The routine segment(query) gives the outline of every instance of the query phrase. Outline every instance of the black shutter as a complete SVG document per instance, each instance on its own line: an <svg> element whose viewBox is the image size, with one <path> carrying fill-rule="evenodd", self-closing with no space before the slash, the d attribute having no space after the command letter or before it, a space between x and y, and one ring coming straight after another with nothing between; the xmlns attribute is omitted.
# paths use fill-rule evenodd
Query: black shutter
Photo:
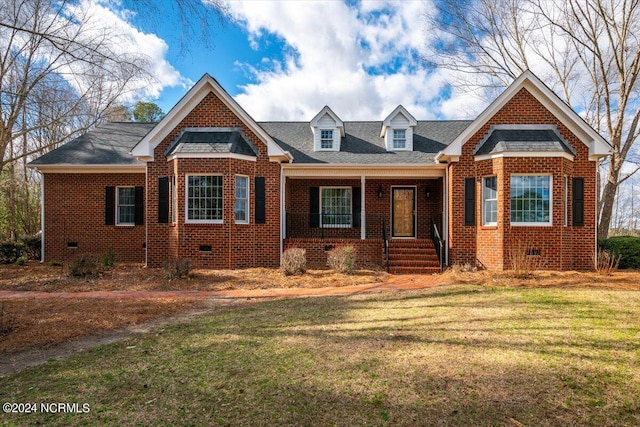
<svg viewBox="0 0 640 427"><path fill-rule="evenodd" d="M255 201L254 216L254 220L256 224L264 224L266 221L265 186L265 177L255 177Z"/></svg>
<svg viewBox="0 0 640 427"><path fill-rule="evenodd" d="M573 194L572 201L573 202L572 207L573 207L572 224L574 226L584 226L584 178L573 178L572 187Z"/></svg>
<svg viewBox="0 0 640 427"><path fill-rule="evenodd" d="M169 181L168 177L160 177L158 180L158 223L169 223Z"/></svg>
<svg viewBox="0 0 640 427"><path fill-rule="evenodd" d="M320 224L320 211L319 213L320 205L320 196L319 187L309 187L309 226L313 228L318 228Z"/></svg>
<svg viewBox="0 0 640 427"><path fill-rule="evenodd" d="M105 225L115 225L115 187L111 186L109 187L105 187Z"/></svg>
<svg viewBox="0 0 640 427"><path fill-rule="evenodd" d="M140 186L135 186L135 216L134 221L135 225L144 225L144 187Z"/></svg>
<svg viewBox="0 0 640 427"><path fill-rule="evenodd" d="M361 227L361 187L352 187L352 214L353 216L352 223L355 228Z"/></svg>
<svg viewBox="0 0 640 427"><path fill-rule="evenodd" d="M465 192L464 197L465 202L464 205L464 224L468 226L475 226L475 216L476 206L475 208L476 197L475 178L465 178L464 191Z"/></svg>

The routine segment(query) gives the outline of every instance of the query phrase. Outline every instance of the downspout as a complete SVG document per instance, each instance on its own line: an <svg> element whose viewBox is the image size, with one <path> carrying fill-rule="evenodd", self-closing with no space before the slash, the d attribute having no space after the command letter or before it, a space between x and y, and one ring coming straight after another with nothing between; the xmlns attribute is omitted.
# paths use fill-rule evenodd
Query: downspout
<svg viewBox="0 0 640 427"><path fill-rule="evenodd" d="M365 202L366 198L365 195L366 191L365 186L365 176L361 174L361 210L360 214L361 218L361 241L366 239L366 212Z"/></svg>
<svg viewBox="0 0 640 427"><path fill-rule="evenodd" d="M40 262L44 264L45 258L45 206L44 175L41 171L37 171L41 174L40 204L41 212L41 257Z"/></svg>
<svg viewBox="0 0 640 427"><path fill-rule="evenodd" d="M279 264L281 265L282 260L282 256L284 249L284 241L286 234L286 223L285 200L285 186L286 180L285 171L280 162L280 231L281 229L280 238L280 260Z"/></svg>
<svg viewBox="0 0 640 427"><path fill-rule="evenodd" d="M148 169L148 161L145 164L145 189L144 193L145 199L145 216L144 220L145 228L145 243L144 247L145 255L144 253L145 263L145 267L148 267L148 253L149 243L148 236L149 218L148 214L149 206L149 192Z"/></svg>

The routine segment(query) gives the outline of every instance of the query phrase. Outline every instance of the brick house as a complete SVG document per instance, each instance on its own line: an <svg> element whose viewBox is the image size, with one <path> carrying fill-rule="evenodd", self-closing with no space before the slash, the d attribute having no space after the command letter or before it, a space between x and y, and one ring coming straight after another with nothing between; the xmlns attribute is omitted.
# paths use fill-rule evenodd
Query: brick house
<svg viewBox="0 0 640 427"><path fill-rule="evenodd" d="M309 264L326 265L326 251L345 244L357 247L359 263L386 266L395 272L436 271L443 265L469 263L491 269L509 268L510 255L518 250L538 259L545 269L592 269L596 250L596 178L599 161L610 153L610 145L534 75L527 70L473 121L418 121L401 105L381 121L344 121L327 106L309 122L256 122L211 76L204 75L159 123L107 123L34 160L30 165L42 173L43 260L64 260L77 253L102 253L112 247L120 260L142 262L156 268L170 258L186 257L202 268L278 267L281 253L289 247L305 247Z"/></svg>

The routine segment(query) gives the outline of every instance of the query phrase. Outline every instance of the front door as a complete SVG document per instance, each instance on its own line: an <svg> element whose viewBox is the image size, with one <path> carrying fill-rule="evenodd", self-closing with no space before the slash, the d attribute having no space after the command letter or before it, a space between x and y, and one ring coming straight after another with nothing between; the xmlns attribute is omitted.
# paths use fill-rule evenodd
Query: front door
<svg viewBox="0 0 640 427"><path fill-rule="evenodd" d="M415 237L415 187L392 187L392 237L411 238Z"/></svg>

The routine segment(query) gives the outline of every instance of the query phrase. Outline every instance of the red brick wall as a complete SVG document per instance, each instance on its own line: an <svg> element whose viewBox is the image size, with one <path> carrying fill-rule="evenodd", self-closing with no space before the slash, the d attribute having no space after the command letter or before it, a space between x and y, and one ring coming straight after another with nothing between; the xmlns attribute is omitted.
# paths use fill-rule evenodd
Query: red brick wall
<svg viewBox="0 0 640 427"><path fill-rule="evenodd" d="M431 238L430 222L433 217L436 221L438 226L441 231L442 207L442 179L383 179L367 178L365 184L365 209L368 222L375 221L375 224L367 223L367 229L372 233L380 233L373 228L381 228L381 220L385 219L388 232L391 226L391 189L395 186L416 187L416 200L417 216L416 221L418 238ZM285 203L287 212L298 216L309 213L309 187L342 186L361 187L361 181L357 179L295 179L287 178ZM330 230L333 233L341 232L339 237L346 238L360 238L360 229L351 228L342 230ZM378 198L378 191L381 187L383 193L382 198ZM428 200L425 193L428 187L430 194Z"/></svg>
<svg viewBox="0 0 640 427"><path fill-rule="evenodd" d="M539 249L545 269L592 269L595 249L595 237L596 185L595 180L596 162L588 160L588 148L565 126L526 90L522 89L475 134L463 145L460 159L449 166L450 178L449 209L450 222L448 243L450 263L470 263L494 269L509 268L509 251L520 242L531 243L533 249ZM475 161L472 152L476 145L489 131L490 126L499 124L553 124L557 126L561 134L577 151L574 162L560 158L509 158L479 161ZM510 175L529 173L552 174L552 206L553 226L523 227L510 225ZM564 226L564 176L569 178L578 177L584 178L585 190L585 225L580 227L573 227L571 223L571 184L568 198L569 226ZM482 176L498 175L498 225L494 227L481 227L481 184ZM476 226L464 226L464 180L468 176L476 179Z"/></svg>
<svg viewBox="0 0 640 427"><path fill-rule="evenodd" d="M105 225L105 186L144 186L144 174L119 174L43 174L45 227L44 231L45 249L45 260L64 261L77 254L103 254L112 246L118 261L144 262L144 245L145 240L144 225L130 226ZM77 248L68 248L69 241L77 243Z"/></svg>
<svg viewBox="0 0 640 427"><path fill-rule="evenodd" d="M295 248L302 248L306 250L306 254L307 266L311 268L326 268L328 252L333 249L344 246L353 246L356 250L356 265L359 267L383 267L383 241L379 239L362 240L354 239L286 239L284 242L284 249Z"/></svg>
<svg viewBox="0 0 640 427"><path fill-rule="evenodd" d="M279 265L280 235L280 166L268 160L266 145L230 110L211 92L169 134L154 150L155 161L148 163L148 178L147 182L149 227L148 262L149 266L161 266L169 257L189 257L197 267L216 268L233 268L255 266L275 267ZM260 152L256 162L234 159L179 159L168 162L163 153L184 127L239 127ZM185 224L185 174L219 174L223 176L224 224ZM158 178L176 176L178 201L177 224L157 224L158 210ZM248 175L250 184L250 224L234 224L235 174ZM266 191L266 223L255 225L253 216L255 211L254 177L265 177ZM212 245L212 252L202 252L198 249L202 245Z"/></svg>

